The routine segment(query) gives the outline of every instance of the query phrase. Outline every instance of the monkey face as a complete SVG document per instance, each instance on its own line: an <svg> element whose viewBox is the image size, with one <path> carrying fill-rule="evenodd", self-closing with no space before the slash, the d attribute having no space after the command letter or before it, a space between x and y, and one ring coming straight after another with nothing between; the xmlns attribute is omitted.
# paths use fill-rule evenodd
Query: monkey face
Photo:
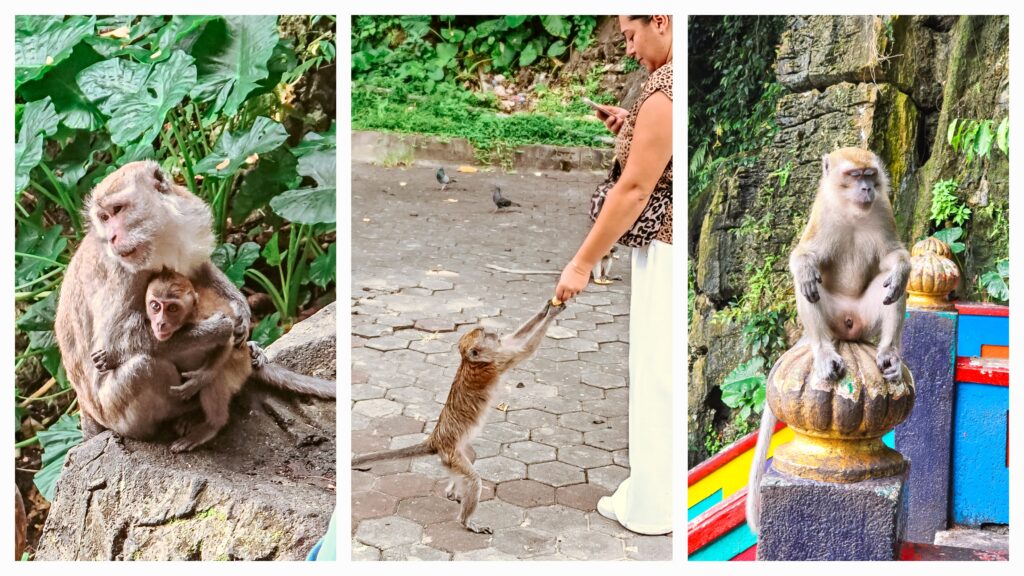
<svg viewBox="0 0 1024 576"><path fill-rule="evenodd" d="M494 362L496 359L495 354L501 343L500 337L482 327L477 327L460 338L459 345L460 353L463 360L476 363L483 363Z"/></svg>
<svg viewBox="0 0 1024 576"><path fill-rule="evenodd" d="M881 169L878 157L869 151L856 148L844 148L835 151L823 158L823 178L832 190L836 191L852 205L863 210L868 210L874 202L879 188L886 188L885 176Z"/></svg>
<svg viewBox="0 0 1024 576"><path fill-rule="evenodd" d="M146 301L146 312L149 319L152 331L157 340L164 341L168 339L179 329L188 322L197 303L197 295L192 284L187 277L172 271L165 269L151 280L147 288Z"/></svg>

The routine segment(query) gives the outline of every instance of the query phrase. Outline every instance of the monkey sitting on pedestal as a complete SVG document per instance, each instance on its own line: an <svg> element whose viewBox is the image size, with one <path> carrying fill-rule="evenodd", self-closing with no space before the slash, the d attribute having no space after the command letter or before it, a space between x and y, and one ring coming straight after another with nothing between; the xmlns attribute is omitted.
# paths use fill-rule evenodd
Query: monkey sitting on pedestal
<svg viewBox="0 0 1024 576"><path fill-rule="evenodd" d="M469 521L477 506L482 488L481 478L473 467L470 443L483 425L497 383L504 372L531 356L537 349L549 326L565 306L558 301L548 301L544 308L514 332L501 338L481 327L475 328L461 337L458 344L461 357L461 362L434 430L422 443L408 447L363 455L353 459L352 467L382 460L433 454L437 454L452 476L445 493L448 498L461 501L460 523L472 532L490 534L491 528L470 526Z"/></svg>
<svg viewBox="0 0 1024 576"><path fill-rule="evenodd" d="M797 293L797 313L805 332L801 341L810 346L814 357L814 375L822 381L837 381L845 375L846 368L834 345L838 341L869 341L877 344L876 364L885 379L898 379L903 371L899 348L906 306L906 287L910 270L910 256L897 234L893 209L889 199L888 177L878 157L870 151L857 148L842 148L822 157L822 176L807 225L798 244L791 254L790 267ZM757 534L760 511L760 485L770 442L777 420L766 401L749 479L746 513L748 524Z"/></svg>
<svg viewBox="0 0 1024 576"><path fill-rule="evenodd" d="M212 288L196 288L186 276L165 268L151 279L146 289L146 309L152 332L158 343L156 353L174 363L186 381L170 388L170 395L183 401L198 393L204 419L196 422L186 417L178 421L180 437L170 446L173 453L191 450L211 440L228 423L230 402L250 377L266 384L289 391L330 399L336 398L336 383L293 372L267 360L261 348L253 342L240 349L232 330L234 323L230 303ZM101 349L92 354L97 370L101 373L114 369L123 361L115 355ZM184 347L178 339L191 343Z"/></svg>

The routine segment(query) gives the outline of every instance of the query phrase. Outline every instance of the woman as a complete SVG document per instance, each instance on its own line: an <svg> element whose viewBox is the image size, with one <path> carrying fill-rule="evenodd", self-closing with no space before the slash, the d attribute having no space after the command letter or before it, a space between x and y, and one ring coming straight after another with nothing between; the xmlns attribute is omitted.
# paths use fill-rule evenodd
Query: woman
<svg viewBox="0 0 1024 576"><path fill-rule="evenodd" d="M608 192L593 226L575 256L563 270L554 295L563 302L577 295L587 286L591 269L643 216L645 227L655 239L640 247L633 247L630 322L629 380L629 446L630 476L620 484L614 495L600 499L597 511L636 533L663 534L672 531L672 308L672 213L671 209L672 147L672 29L670 16L619 16L620 28L626 38L627 54L637 59L651 74L632 110L606 106L607 114L597 114L616 135L616 157L622 172ZM650 204L658 210L644 212Z"/></svg>

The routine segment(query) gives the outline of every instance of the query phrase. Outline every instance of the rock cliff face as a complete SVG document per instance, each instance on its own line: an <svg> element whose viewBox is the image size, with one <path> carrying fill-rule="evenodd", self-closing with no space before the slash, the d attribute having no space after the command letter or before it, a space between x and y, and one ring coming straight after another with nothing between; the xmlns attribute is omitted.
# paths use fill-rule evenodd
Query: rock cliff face
<svg viewBox="0 0 1024 576"><path fill-rule="evenodd" d="M861 146L875 151L888 165L898 228L907 245L933 231L928 217L934 183L954 177L960 184L958 194L972 210L972 220L966 225L968 250L960 256L965 281L958 292L962 299L978 298L975 278L1008 254L1004 220L1008 214L1008 159L999 151L969 163L946 142L949 124L958 119L1003 119L1009 115L1008 19L1004 17L790 17L777 56L776 75L784 90L777 107L778 133L754 166L718 175L699 197L689 200L689 247L695 294L689 330L689 462L691 466L708 456L701 438L728 418L717 388L732 369L745 360L741 321L723 321L721 313L747 291L751 271L776 257L771 267L777 298L793 301L792 283L788 276L787 260L805 222L820 176L820 156L840 146ZM794 321L788 324L787 333L792 341L800 330Z"/></svg>

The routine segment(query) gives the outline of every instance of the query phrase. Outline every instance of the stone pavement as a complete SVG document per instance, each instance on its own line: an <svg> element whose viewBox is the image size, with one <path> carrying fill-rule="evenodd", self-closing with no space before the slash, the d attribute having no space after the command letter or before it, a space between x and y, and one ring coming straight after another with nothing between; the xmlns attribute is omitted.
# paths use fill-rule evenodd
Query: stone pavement
<svg viewBox="0 0 1024 576"><path fill-rule="evenodd" d="M587 215L590 193L603 175L577 172L549 174L457 173L454 166L445 169L457 182L441 193L431 168L396 169L354 163L352 194L352 283L352 447L355 454L405 446L421 441L433 429L460 359L454 344L474 323L510 330L537 311L551 295L558 275L509 274L485 268L489 263L516 270L559 270L571 257L591 225ZM448 477L436 456L381 462L366 472L352 471L353 558L358 560L569 559L582 560L671 559L671 536L649 537L632 533L596 513L596 499L611 492L628 474L627 429L627 386L629 252L621 248L612 273L624 279L609 286L590 285L560 316L535 356L506 374L486 423L473 444L485 488L474 521L495 530L493 535L470 534L456 520L459 505L442 496ZM495 184L522 207L496 214L490 193Z"/></svg>

